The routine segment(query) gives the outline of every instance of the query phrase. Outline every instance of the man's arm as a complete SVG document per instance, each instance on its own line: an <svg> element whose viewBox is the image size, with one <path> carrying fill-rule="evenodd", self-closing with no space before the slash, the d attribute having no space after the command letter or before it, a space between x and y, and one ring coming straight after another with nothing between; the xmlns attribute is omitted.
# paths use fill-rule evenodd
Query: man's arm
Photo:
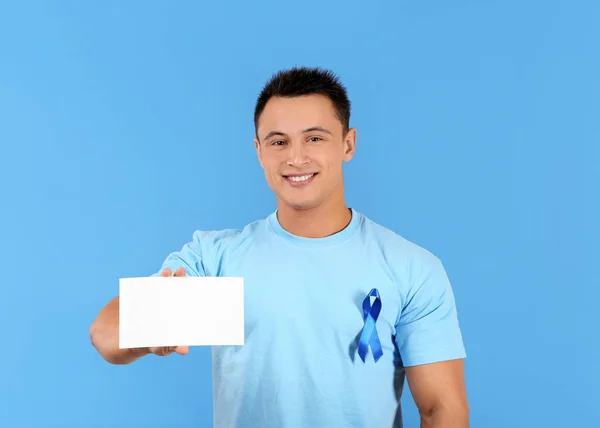
<svg viewBox="0 0 600 428"><path fill-rule="evenodd" d="M466 353L458 320L453 290L445 270L440 260L428 253L416 253L412 261L410 285L405 296L405 303L399 316L396 328L396 341L404 365L409 386L421 416L421 428L469 428L469 416L464 375L464 360Z"/></svg>
<svg viewBox="0 0 600 428"><path fill-rule="evenodd" d="M140 348L122 349L119 348L119 297L115 297L102 309L90 327L90 339L93 345L99 353L108 363L121 365L132 363L141 357L150 354L165 356L175 352L183 355L188 352L188 346L174 347ZM186 272L182 267L175 272L175 276L185 276ZM161 272L161 276L172 276L171 269L166 269Z"/></svg>
<svg viewBox="0 0 600 428"><path fill-rule="evenodd" d="M421 428L469 428L469 411L464 374L464 362L461 358L453 360L421 365L406 367L406 374L409 386L421 417Z"/></svg>

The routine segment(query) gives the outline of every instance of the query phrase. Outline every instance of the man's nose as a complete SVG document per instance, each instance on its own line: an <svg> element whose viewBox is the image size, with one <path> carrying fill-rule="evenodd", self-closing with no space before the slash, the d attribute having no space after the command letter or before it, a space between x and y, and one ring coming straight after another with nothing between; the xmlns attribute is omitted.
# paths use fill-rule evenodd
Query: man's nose
<svg viewBox="0 0 600 428"><path fill-rule="evenodd" d="M310 161L308 155L308 151L303 143L304 142L293 142L290 146L288 153L288 158L287 163L291 166L302 166L308 164Z"/></svg>

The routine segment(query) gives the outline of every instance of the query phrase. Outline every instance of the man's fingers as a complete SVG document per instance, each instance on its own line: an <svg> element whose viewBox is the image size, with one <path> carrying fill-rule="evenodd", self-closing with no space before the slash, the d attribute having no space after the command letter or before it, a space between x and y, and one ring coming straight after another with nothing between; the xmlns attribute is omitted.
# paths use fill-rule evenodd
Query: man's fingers
<svg viewBox="0 0 600 428"><path fill-rule="evenodd" d="M171 354L175 351L175 347L164 347L163 349L162 347L161 354L163 356L167 356Z"/></svg>
<svg viewBox="0 0 600 428"><path fill-rule="evenodd" d="M167 356L172 354L177 353L181 355L186 355L189 351L189 346L166 346L164 347L154 347L150 348L150 352L158 356Z"/></svg>
<svg viewBox="0 0 600 428"><path fill-rule="evenodd" d="M168 277L173 276L173 272L170 268L166 268L161 271L160 276L164 277ZM186 276L186 271L185 269L180 267L175 271L174 276L178 277L182 277Z"/></svg>
<svg viewBox="0 0 600 428"><path fill-rule="evenodd" d="M189 351L189 350L188 346L171 346L169 347L163 347L161 350L161 356L165 356L170 355L174 353L177 353L181 355L186 355Z"/></svg>
<svg viewBox="0 0 600 428"><path fill-rule="evenodd" d="M151 347L150 349L149 347L150 353L151 353L158 356L166 356L174 352L175 347Z"/></svg>

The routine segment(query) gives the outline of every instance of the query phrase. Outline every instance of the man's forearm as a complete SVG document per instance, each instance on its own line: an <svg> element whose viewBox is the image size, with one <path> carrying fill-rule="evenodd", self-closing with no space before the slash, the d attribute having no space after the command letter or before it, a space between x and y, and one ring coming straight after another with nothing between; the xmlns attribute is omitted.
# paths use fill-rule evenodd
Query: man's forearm
<svg viewBox="0 0 600 428"><path fill-rule="evenodd" d="M93 345L104 359L111 364L117 364L121 365L130 363L149 353L148 348L130 349L119 349L119 298L117 297L109 302L100 312L90 328L90 339Z"/></svg>
<svg viewBox="0 0 600 428"><path fill-rule="evenodd" d="M469 428L469 411L462 406L458 406L448 407L440 406L427 413L421 415L421 428Z"/></svg>

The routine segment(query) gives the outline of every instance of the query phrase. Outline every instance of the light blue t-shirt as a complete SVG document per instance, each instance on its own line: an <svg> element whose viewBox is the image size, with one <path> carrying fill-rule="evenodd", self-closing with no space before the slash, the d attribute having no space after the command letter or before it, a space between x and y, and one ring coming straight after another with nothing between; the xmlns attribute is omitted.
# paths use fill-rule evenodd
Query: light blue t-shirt
<svg viewBox="0 0 600 428"><path fill-rule="evenodd" d="M167 257L162 268L185 268L189 276L228 276L244 278L245 317L245 346L213 346L214 428L340 428L345 427L368 428L402 427L400 397L404 383L404 367L466 357L450 283L440 260L424 249L372 221L353 209L351 223L339 233L325 238L303 238L288 233L279 225L276 212L239 230L196 231L191 242ZM374 287L378 290L382 307L375 325L384 355L375 363L370 346L364 363L357 352L357 345L364 323L362 302Z"/></svg>

